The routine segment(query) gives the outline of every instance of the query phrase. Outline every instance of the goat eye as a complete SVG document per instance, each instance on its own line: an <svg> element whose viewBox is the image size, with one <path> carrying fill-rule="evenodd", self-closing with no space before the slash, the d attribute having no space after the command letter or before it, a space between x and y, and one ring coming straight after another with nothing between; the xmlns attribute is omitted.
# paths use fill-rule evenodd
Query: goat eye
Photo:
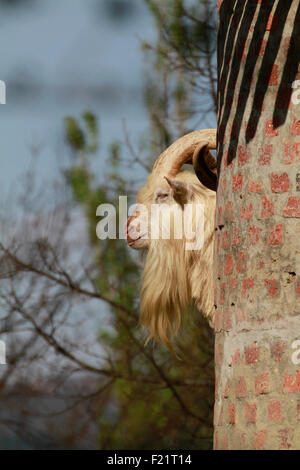
<svg viewBox="0 0 300 470"><path fill-rule="evenodd" d="M161 200L166 200L168 197L168 193L166 192L158 192L156 196L156 200L163 201Z"/></svg>

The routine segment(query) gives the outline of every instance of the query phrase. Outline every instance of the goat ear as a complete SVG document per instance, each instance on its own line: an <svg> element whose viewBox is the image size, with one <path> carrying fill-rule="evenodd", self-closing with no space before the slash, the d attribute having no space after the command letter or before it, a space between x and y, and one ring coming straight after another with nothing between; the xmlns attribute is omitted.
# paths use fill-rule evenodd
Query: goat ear
<svg viewBox="0 0 300 470"><path fill-rule="evenodd" d="M188 188L186 184L185 183L172 178L166 177L165 178L166 180L170 186L172 190L172 194L175 201L181 205L184 205L188 200Z"/></svg>
<svg viewBox="0 0 300 470"><path fill-rule="evenodd" d="M198 145L194 152L193 157L193 164L195 172L198 178L203 185L212 190L215 191L217 190L217 163L215 159L208 149L208 143L205 142Z"/></svg>

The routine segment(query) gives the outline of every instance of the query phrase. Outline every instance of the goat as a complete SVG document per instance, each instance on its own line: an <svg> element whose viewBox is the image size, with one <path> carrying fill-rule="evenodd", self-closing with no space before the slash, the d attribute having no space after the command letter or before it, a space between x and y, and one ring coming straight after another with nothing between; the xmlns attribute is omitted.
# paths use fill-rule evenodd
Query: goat
<svg viewBox="0 0 300 470"><path fill-rule="evenodd" d="M194 303L198 310L202 312L212 327L214 318L213 283L213 250L215 207L216 199L215 194L217 182L216 169L216 162L209 149L216 149L216 131L212 129L191 132L180 138L162 153L155 163L145 185L138 192L136 209L128 219L126 235L128 244L132 249L147 250L142 280L140 322L149 332L148 340L153 338L171 348L172 342L178 333L184 312L189 304ZM189 241L185 235L180 238L175 237L179 221L184 219L184 223L195 232L197 228L197 205L204 207L203 240L201 249L186 249ZM172 224L168 238L153 236L154 231L160 235L166 224L168 207ZM181 169L184 163L192 163L196 174ZM162 218L159 218L159 209L149 224L149 212L155 208L161 209Z"/></svg>

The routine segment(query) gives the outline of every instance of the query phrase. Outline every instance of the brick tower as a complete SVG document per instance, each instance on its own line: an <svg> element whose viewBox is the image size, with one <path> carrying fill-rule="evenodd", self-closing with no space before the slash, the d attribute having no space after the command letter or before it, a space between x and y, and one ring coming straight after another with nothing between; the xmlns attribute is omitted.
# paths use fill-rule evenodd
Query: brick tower
<svg viewBox="0 0 300 470"><path fill-rule="evenodd" d="M216 395L214 419L215 428L214 449L300 449L300 331L300 80L300 0L223 0L219 5L218 72L219 85L218 104L218 176L215 251L215 265L216 343L215 350L216 372Z"/></svg>

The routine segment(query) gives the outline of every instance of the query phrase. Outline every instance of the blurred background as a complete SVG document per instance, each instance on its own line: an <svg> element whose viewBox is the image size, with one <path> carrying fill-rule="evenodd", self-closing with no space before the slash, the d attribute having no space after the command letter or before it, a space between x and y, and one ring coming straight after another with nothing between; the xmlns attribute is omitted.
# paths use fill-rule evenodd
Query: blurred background
<svg viewBox="0 0 300 470"><path fill-rule="evenodd" d="M143 102L143 82L145 66L143 62L139 38L151 41L156 37L154 23L143 1L87 0L65 0L58 2L31 0L0 0L2 39L0 46L2 60L1 67L1 79L7 83L7 104L2 110L2 140L3 170L1 176L1 188L6 190L11 181L15 182L29 165L33 146L43 153L38 177L54 178L57 172L57 159L61 160L62 120L67 113L77 115L87 108L101 117L101 147L104 151L113 139L122 138L123 130L122 120L126 119L129 130L139 134L147 129L147 115ZM101 161L98 157L97 170L101 170Z"/></svg>
<svg viewBox="0 0 300 470"><path fill-rule="evenodd" d="M143 184L157 157L172 141L191 130L216 126L216 2L201 0L48 0L0 0L1 44L1 78L6 84L6 105L0 105L1 122L0 225L0 340L6 343L6 365L0 365L0 449L208 449L212 447L212 415L214 388L213 337L209 327L199 314L191 310L178 342L176 356L157 344L144 345L145 335L138 327L141 260L127 248L124 240L98 240L96 236L96 207L109 201L118 209L119 195L128 195L130 204L134 202L137 189Z"/></svg>

